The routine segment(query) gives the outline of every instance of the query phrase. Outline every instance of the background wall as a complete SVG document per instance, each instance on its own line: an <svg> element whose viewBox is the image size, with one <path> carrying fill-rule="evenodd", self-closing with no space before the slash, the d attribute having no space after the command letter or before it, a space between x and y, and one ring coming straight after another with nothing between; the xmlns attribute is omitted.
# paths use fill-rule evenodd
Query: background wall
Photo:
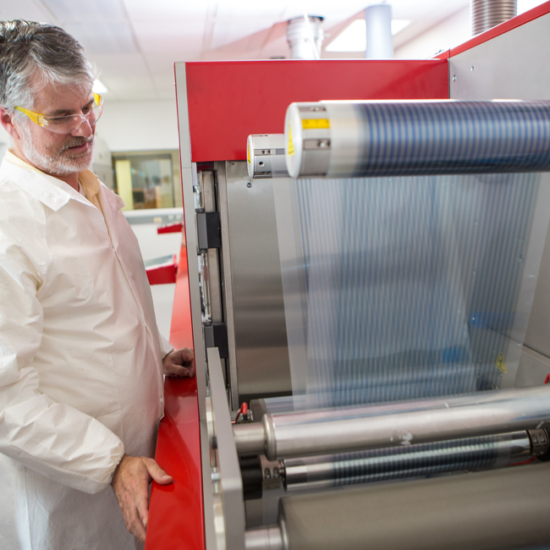
<svg viewBox="0 0 550 550"><path fill-rule="evenodd" d="M465 42L471 38L471 27L470 8L466 7L434 26L428 29L419 36L409 41L402 46L395 49L394 56L399 59L423 59L432 57L440 51L449 49Z"/></svg>
<svg viewBox="0 0 550 550"><path fill-rule="evenodd" d="M97 134L105 140L111 152L177 149L179 148L176 104L174 91L174 99L160 100L125 101L110 101L107 93L103 115L97 126Z"/></svg>

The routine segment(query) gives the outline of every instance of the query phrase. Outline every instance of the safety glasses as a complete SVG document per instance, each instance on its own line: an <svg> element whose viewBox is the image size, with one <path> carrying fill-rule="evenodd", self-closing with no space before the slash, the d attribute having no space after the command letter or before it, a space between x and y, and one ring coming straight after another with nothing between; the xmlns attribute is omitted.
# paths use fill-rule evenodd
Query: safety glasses
<svg viewBox="0 0 550 550"><path fill-rule="evenodd" d="M80 127L86 120L90 125L94 125L100 117L103 111L103 99L99 94L93 93L94 99L94 103L84 110L83 114L77 114L58 116L53 116L36 113L21 107L16 106L15 108L29 117L33 122L46 129L52 132L62 134L67 134L71 133Z"/></svg>

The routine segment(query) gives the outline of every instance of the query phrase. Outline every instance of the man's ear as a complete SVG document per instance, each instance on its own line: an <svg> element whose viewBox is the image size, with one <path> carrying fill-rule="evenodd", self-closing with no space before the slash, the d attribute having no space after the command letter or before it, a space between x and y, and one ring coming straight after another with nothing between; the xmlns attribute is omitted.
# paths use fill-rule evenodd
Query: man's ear
<svg viewBox="0 0 550 550"><path fill-rule="evenodd" d="M19 139L20 137L19 132L13 121L14 116L8 113L8 112L4 107L0 106L0 122L4 128L13 139Z"/></svg>

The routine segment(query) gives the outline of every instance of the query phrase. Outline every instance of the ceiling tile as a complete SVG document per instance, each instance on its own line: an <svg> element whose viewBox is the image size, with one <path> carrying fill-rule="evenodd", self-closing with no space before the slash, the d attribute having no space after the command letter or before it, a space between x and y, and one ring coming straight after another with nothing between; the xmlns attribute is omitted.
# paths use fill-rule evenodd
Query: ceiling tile
<svg viewBox="0 0 550 550"><path fill-rule="evenodd" d="M71 23L63 24L63 28L77 39L84 47L88 54L126 54L138 52L129 23L124 22L92 23L88 23Z"/></svg>
<svg viewBox="0 0 550 550"><path fill-rule="evenodd" d="M89 60L95 64L101 73L100 78L102 81L110 75L125 77L139 76L146 77L150 74L144 58L140 53L134 54L118 54L88 55Z"/></svg>
<svg viewBox="0 0 550 550"><path fill-rule="evenodd" d="M129 18L133 21L159 21L169 22L175 20L180 20L184 21L197 18L206 17L209 8L209 4L215 4L217 0L199 0L195 1L175 0L156 0L153 2L150 0L122 0Z"/></svg>
<svg viewBox="0 0 550 550"><path fill-rule="evenodd" d="M204 19L199 19L195 21L170 21L152 24L149 22L134 22L133 26L136 38L142 51L151 54L169 54L174 55L199 54L202 49L205 21Z"/></svg>
<svg viewBox="0 0 550 550"><path fill-rule="evenodd" d="M58 23L53 16L40 2L36 2L32 0L17 0L17 2L3 0L0 4L0 16L1 20L25 19L31 21L36 21L52 23Z"/></svg>
<svg viewBox="0 0 550 550"><path fill-rule="evenodd" d="M125 21L127 18L121 0L52 0L42 0L60 22L80 23Z"/></svg>
<svg viewBox="0 0 550 550"><path fill-rule="evenodd" d="M225 18L217 17L215 23L212 45L212 49L216 49L222 47L260 31L264 31L272 27L274 22L271 18L255 17L229 17Z"/></svg>

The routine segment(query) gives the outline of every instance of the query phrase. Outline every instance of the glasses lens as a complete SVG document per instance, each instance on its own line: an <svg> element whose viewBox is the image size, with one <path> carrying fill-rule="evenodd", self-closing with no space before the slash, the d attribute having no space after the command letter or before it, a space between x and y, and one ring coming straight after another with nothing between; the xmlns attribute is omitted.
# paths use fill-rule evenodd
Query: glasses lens
<svg viewBox="0 0 550 550"><path fill-rule="evenodd" d="M94 104L93 108L83 115L70 115L58 117L43 117L45 122L44 127L55 133L66 134L71 133L82 125L85 119L90 125L94 125L101 116L103 109L103 104L101 101L100 105Z"/></svg>

